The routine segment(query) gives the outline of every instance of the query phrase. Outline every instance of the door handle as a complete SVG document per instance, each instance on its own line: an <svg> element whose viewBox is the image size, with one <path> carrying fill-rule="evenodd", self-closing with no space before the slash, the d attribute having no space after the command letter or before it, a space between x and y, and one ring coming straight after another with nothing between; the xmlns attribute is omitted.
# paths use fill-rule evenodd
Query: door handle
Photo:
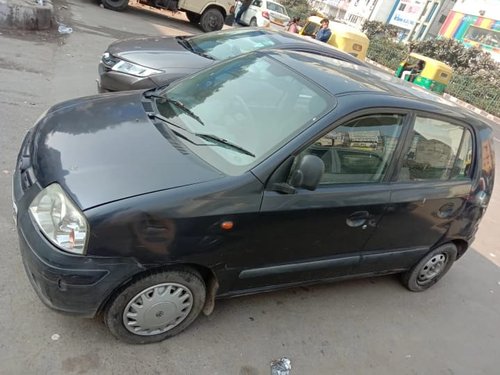
<svg viewBox="0 0 500 375"><path fill-rule="evenodd" d="M359 227L364 226L363 229L367 228L366 227L365 225L370 217L370 213L367 211L357 211L348 216L346 220L346 224L351 227Z"/></svg>
<svg viewBox="0 0 500 375"><path fill-rule="evenodd" d="M452 203L448 203L440 207L440 208L437 214L438 217L444 219L451 217L455 212L455 205Z"/></svg>

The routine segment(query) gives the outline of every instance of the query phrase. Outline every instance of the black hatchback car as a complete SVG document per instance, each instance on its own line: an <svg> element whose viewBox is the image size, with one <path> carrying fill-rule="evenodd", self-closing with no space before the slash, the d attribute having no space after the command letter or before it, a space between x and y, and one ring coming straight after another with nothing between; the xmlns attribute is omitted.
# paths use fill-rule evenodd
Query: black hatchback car
<svg viewBox="0 0 500 375"><path fill-rule="evenodd" d="M491 128L476 116L410 84L354 65L301 52L258 51L219 63L164 89L118 93L72 100L52 107L27 134L20 152L13 183L13 192L21 251L27 274L41 300L54 309L89 317L102 315L113 335L130 343L158 342L183 330L202 312L210 314L216 298L270 290L283 287L355 277L401 273L404 285L412 291L422 291L436 283L471 244L492 192L494 176L494 160Z"/></svg>

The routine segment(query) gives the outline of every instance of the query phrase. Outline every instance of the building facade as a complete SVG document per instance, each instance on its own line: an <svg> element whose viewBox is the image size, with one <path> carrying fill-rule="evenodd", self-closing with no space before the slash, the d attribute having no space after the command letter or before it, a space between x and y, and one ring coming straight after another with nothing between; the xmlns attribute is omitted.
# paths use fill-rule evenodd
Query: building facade
<svg viewBox="0 0 500 375"><path fill-rule="evenodd" d="M343 20L346 14L347 9L351 0L314 0L310 2L310 3L313 8L330 19L331 20Z"/></svg>
<svg viewBox="0 0 500 375"><path fill-rule="evenodd" d="M500 62L500 0L458 0L442 25L438 33L442 37L453 39L463 42L466 46L476 46L491 54L494 59Z"/></svg>
<svg viewBox="0 0 500 375"><path fill-rule="evenodd" d="M453 6L456 0L398 0L395 4L388 18L387 23L397 27L401 30L399 35L401 40L422 40L436 37L440 28Z"/></svg>

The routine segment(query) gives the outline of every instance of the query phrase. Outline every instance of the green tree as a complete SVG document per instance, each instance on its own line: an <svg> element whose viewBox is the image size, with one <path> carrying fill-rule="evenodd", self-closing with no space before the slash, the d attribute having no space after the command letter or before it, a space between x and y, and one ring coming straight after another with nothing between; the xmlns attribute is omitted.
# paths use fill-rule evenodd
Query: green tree
<svg viewBox="0 0 500 375"><path fill-rule="evenodd" d="M287 9L290 18L299 17L301 20L300 24L304 24L306 20L313 12L313 11L309 4L307 0L283 0L279 2Z"/></svg>
<svg viewBox="0 0 500 375"><path fill-rule="evenodd" d="M396 37L398 32L398 28L392 25L377 21L365 21L362 26L362 30L368 37L370 39L377 37L382 38L387 38L391 39Z"/></svg>

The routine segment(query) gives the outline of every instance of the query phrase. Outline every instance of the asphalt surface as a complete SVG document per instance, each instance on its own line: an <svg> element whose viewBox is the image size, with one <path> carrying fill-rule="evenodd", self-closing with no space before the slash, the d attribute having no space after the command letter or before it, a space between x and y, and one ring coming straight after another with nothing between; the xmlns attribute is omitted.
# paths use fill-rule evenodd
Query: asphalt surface
<svg viewBox="0 0 500 375"><path fill-rule="evenodd" d="M248 374L270 374L270 362L281 357L290 358L293 374L500 374L500 248L498 236L500 204L499 183L477 238L471 249L436 286L424 293L410 293L400 285L396 276L367 279L289 290L216 302L215 312L209 317L202 316L183 333L162 343L144 346L127 345L113 338L101 322L62 315L46 308L35 295L24 273L19 253L10 197L12 172L22 137L46 108L59 101L96 93L97 63L103 51L114 39L143 35L200 33L199 29L190 25L181 13L171 18L147 10L132 9L123 14L102 9L92 0L54 3L60 22L73 28L73 33L63 36L52 33L27 33L0 31L0 235L1 241L0 282L0 374ZM500 165L500 124L496 127L497 165Z"/></svg>

